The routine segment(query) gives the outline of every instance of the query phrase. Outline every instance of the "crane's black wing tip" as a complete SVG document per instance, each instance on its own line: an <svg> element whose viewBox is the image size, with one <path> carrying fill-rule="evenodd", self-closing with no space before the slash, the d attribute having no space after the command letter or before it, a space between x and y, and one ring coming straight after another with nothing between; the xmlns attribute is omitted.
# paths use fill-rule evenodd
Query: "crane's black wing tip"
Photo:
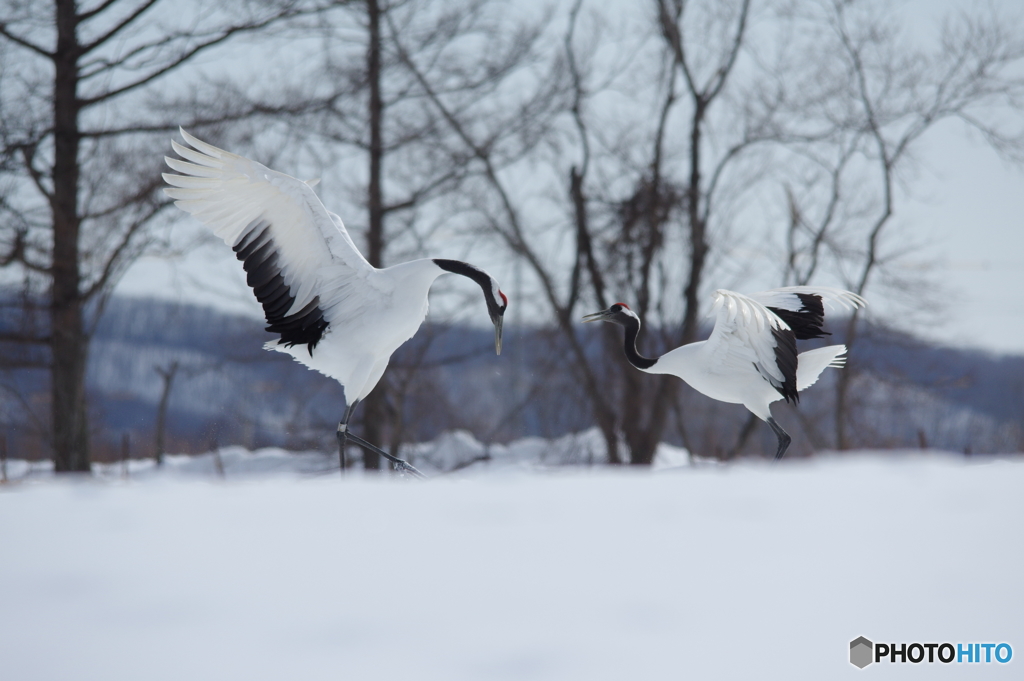
<svg viewBox="0 0 1024 681"><path fill-rule="evenodd" d="M297 345L307 345L310 357L329 325L319 305L319 296L315 297L300 310L290 315L286 314L295 303L295 296L285 282L278 260L278 250L271 233L269 220L258 218L251 222L233 248L247 274L247 282L263 308L268 325L265 331L280 334L280 344L290 347Z"/></svg>
<svg viewBox="0 0 1024 681"><path fill-rule="evenodd" d="M796 339L802 340L821 338L832 334L823 330L824 316L824 307L821 295L802 293L793 293L799 300L801 304L799 310L790 310L776 307L767 308L780 318L792 329Z"/></svg>
<svg viewBox="0 0 1024 681"><path fill-rule="evenodd" d="M794 331L771 325L771 330L775 343L775 361L776 365L783 375L784 379L782 385L773 385L776 389L788 403L799 404L799 396L796 383L797 358L796 336Z"/></svg>

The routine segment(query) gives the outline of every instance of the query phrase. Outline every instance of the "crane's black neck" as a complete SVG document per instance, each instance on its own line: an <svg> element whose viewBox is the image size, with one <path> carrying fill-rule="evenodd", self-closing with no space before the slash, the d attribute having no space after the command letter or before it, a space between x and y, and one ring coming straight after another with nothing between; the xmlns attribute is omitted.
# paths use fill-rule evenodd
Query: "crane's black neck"
<svg viewBox="0 0 1024 681"><path fill-rule="evenodd" d="M503 306L496 296L496 288L491 277L485 272L465 262L453 260L434 258L433 262L442 270L468 277L477 283L482 289L489 312L492 318L501 313Z"/></svg>
<svg viewBox="0 0 1024 681"><path fill-rule="evenodd" d="M636 349L636 342L640 328L640 324L639 320L633 317L627 317L627 321L624 323L625 333L624 352L629 362L638 369L645 370L653 366L658 360L658 358L648 358L640 355Z"/></svg>

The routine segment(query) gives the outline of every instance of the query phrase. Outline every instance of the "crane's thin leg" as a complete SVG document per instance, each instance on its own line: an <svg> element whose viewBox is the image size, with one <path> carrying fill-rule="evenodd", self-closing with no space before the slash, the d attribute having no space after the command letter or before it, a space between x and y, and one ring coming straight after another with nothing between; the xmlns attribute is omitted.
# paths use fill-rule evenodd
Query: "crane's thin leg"
<svg viewBox="0 0 1024 681"><path fill-rule="evenodd" d="M347 463L346 456L346 445L349 441L376 453L391 461L395 464L398 471L407 472L418 478L424 479L427 477L410 464L400 458L396 457L350 432L348 425L352 413L358 403L357 401L347 407L344 417L337 427L337 436L339 444L339 460L342 474L344 477Z"/></svg>
<svg viewBox="0 0 1024 681"><path fill-rule="evenodd" d="M769 416L767 420L768 425L772 428L778 439L778 450L774 460L778 461L782 458L788 447L791 441L791 438L773 418Z"/></svg>
<svg viewBox="0 0 1024 681"><path fill-rule="evenodd" d="M339 423L337 430L337 435L339 447L339 463L342 476L344 476L347 467L346 450L346 445L349 438L348 428L348 424L352 414L358 402L357 401L348 406L342 419Z"/></svg>
<svg viewBox="0 0 1024 681"><path fill-rule="evenodd" d="M346 437L354 443L376 453L381 456L394 463L398 471L403 472L407 472L418 478L426 479L426 476L410 464L399 457L394 456L378 447L355 435L350 432L346 432Z"/></svg>

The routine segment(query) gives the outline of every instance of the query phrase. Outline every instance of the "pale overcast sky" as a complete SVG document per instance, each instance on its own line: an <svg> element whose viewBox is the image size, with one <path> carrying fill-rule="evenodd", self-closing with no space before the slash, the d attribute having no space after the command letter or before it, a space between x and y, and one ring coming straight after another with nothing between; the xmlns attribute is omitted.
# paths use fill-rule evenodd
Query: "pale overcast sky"
<svg viewBox="0 0 1024 681"><path fill-rule="evenodd" d="M934 327L920 329L920 334L948 344L978 347L1005 353L1024 354L1024 172L1005 163L981 143L943 129L932 141L921 165L923 176L913 198L900 211L900 219L906 222L910 232L929 245L922 250L920 264L950 298L944 313Z"/></svg>

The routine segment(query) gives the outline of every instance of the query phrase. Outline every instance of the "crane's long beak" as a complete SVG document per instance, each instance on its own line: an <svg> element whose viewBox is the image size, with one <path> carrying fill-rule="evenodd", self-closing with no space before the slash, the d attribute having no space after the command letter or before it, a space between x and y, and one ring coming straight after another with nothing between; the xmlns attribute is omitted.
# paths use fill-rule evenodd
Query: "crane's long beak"
<svg viewBox="0 0 1024 681"><path fill-rule="evenodd" d="M612 314L611 309L605 310L586 315L582 318L585 323L590 322L598 321L602 321L612 316L613 312Z"/></svg>
<svg viewBox="0 0 1024 681"><path fill-rule="evenodd" d="M495 330L495 344L496 354L500 355L502 347L502 335L503 317L500 314L493 319Z"/></svg>

